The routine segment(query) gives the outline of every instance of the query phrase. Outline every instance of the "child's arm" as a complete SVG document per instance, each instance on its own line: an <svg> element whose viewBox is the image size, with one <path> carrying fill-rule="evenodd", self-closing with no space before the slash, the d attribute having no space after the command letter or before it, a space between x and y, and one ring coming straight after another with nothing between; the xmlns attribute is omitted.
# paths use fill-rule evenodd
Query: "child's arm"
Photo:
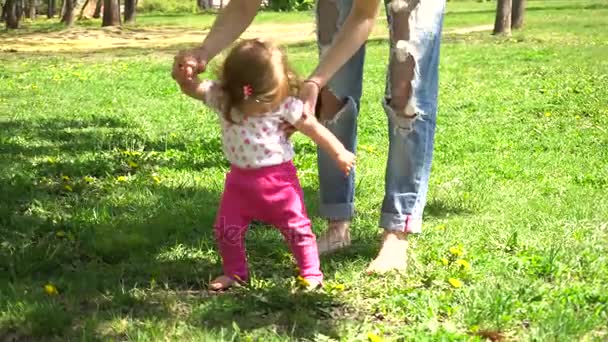
<svg viewBox="0 0 608 342"><path fill-rule="evenodd" d="M179 75L176 80L182 92L191 97L203 101L206 105L219 112L221 111L223 100L223 94L220 84L214 81L200 81L197 76L189 80L182 75Z"/></svg>
<svg viewBox="0 0 608 342"><path fill-rule="evenodd" d="M319 123L317 119L312 115L302 115L301 118L294 123L295 128L309 137L327 153L331 157L335 160L339 167L347 176L355 164L356 158L354 154L347 150L339 140L326 127Z"/></svg>
<svg viewBox="0 0 608 342"><path fill-rule="evenodd" d="M182 92L187 95L191 97L202 101L206 101L206 93L209 87L206 87L203 82L195 78L191 80L178 80L178 83Z"/></svg>

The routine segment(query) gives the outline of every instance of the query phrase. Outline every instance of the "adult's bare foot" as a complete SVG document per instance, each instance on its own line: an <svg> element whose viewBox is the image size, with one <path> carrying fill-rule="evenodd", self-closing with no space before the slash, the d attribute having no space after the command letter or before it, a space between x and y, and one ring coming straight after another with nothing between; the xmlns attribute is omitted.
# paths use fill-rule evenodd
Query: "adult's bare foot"
<svg viewBox="0 0 608 342"><path fill-rule="evenodd" d="M328 228L326 232L320 236L317 240L317 245L319 254L325 254L333 252L351 245L350 229L349 231L350 221L329 221Z"/></svg>
<svg viewBox="0 0 608 342"><path fill-rule="evenodd" d="M233 286L236 282L236 280L224 275L222 275L213 280L209 285L209 290L216 291L226 290L227 289Z"/></svg>
<svg viewBox="0 0 608 342"><path fill-rule="evenodd" d="M366 271L369 273L385 273L393 270L402 271L407 268L407 247L408 249L407 233L388 231L384 231L382 246L378 255L370 264Z"/></svg>

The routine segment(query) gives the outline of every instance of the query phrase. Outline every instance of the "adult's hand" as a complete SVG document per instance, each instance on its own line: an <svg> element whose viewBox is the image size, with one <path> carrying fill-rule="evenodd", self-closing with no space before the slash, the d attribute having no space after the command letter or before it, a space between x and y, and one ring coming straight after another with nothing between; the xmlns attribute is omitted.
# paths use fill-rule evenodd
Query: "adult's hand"
<svg viewBox="0 0 608 342"><path fill-rule="evenodd" d="M174 58L174 62L172 70L172 75L173 79L182 79L191 80L206 70L207 62L208 58L205 52L202 48L195 48L197 49L181 50Z"/></svg>
<svg viewBox="0 0 608 342"><path fill-rule="evenodd" d="M299 97L302 101L304 105L303 112L306 115L315 115L315 111L318 99L321 89L319 82L312 80L306 80L301 85L299 93Z"/></svg>

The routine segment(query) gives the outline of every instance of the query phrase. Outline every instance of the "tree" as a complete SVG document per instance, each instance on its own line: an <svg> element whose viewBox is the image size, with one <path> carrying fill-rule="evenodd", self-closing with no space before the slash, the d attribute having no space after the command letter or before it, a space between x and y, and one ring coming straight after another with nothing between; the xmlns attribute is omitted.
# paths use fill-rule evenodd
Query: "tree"
<svg viewBox="0 0 608 342"><path fill-rule="evenodd" d="M103 5L104 0L96 0L96 5L95 10L93 16L93 18L100 18L102 13Z"/></svg>
<svg viewBox="0 0 608 342"><path fill-rule="evenodd" d="M65 24L65 25L69 27L73 25L75 18L74 14L75 10L75 5L76 0L64 0L64 8L63 10L61 22Z"/></svg>
<svg viewBox="0 0 608 342"><path fill-rule="evenodd" d="M36 18L36 8L38 5L38 0L27 0L27 5L25 8L25 12L27 13L27 17L31 20L37 19Z"/></svg>
<svg viewBox="0 0 608 342"><path fill-rule="evenodd" d="M511 16L512 0L497 0L497 8L493 34L495 35L502 34L506 35L510 35L511 31Z"/></svg>
<svg viewBox="0 0 608 342"><path fill-rule="evenodd" d="M55 16L56 8L56 1L54 0L48 0L47 3L47 18L51 19L52 18Z"/></svg>
<svg viewBox="0 0 608 342"><path fill-rule="evenodd" d="M9 29L15 29L19 28L19 21L20 17L17 14L17 2L20 0L6 0L6 2L4 6L4 11L6 18L6 28Z"/></svg>
<svg viewBox="0 0 608 342"><path fill-rule="evenodd" d="M524 17L526 4L526 0L512 0L513 4L512 5L512 9L511 28L514 29L519 29L519 28L523 27L524 21Z"/></svg>
<svg viewBox="0 0 608 342"><path fill-rule="evenodd" d="M94 16L98 1L96 0L86 0L83 5L80 11L78 18L81 19L89 19L93 17Z"/></svg>
<svg viewBox="0 0 608 342"><path fill-rule="evenodd" d="M103 16L102 23L102 27L113 26L118 26L121 24L120 11L120 5L119 0L104 0Z"/></svg>
<svg viewBox="0 0 608 342"><path fill-rule="evenodd" d="M135 23L136 12L137 0L125 0L124 9L124 22L132 24Z"/></svg>

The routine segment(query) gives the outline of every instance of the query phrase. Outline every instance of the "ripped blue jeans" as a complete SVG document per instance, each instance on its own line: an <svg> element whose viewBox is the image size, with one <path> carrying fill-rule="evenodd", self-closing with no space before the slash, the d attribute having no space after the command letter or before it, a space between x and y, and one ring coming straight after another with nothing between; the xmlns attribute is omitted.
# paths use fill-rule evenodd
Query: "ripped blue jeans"
<svg viewBox="0 0 608 342"><path fill-rule="evenodd" d="M390 33L390 54L387 70L385 97L382 103L388 118L389 150L385 178L385 190L379 226L387 230L417 233L421 231L423 210L425 205L432 159L438 96L438 71L441 33L446 0L391 0L385 4ZM356 151L357 135L357 119L361 97L365 50L364 45L334 76L323 90L321 101L320 119L350 151ZM350 220L354 213L354 171L346 179L328 155L318 150L318 163L320 186L320 216L333 220ZM353 0L317 0L317 36L321 56L332 43L335 35L351 10ZM333 113L325 114L323 108L328 96L340 105Z"/></svg>

